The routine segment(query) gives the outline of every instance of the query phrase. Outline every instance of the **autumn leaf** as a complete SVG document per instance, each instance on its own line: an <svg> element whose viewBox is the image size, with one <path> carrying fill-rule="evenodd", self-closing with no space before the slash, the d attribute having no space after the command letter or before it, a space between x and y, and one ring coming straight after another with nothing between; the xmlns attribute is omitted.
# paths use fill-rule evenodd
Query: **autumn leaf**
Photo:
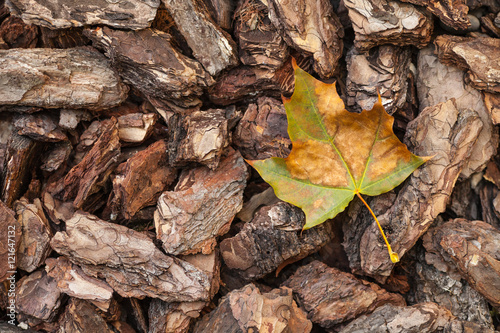
<svg viewBox="0 0 500 333"><path fill-rule="evenodd" d="M288 131L292 144L291 154L285 159L275 157L264 160L248 161L273 188L277 197L302 209L306 216L305 230L320 224L342 212L356 194L364 201L361 194L375 196L393 189L409 176L409 175L429 158L413 155L395 135L392 129L394 118L387 114L379 99L370 112L365 110L360 113L352 113L346 110L343 102L336 90L335 84L327 84L317 80L297 66L293 60L295 72L295 90L290 99L283 98L288 120Z"/></svg>

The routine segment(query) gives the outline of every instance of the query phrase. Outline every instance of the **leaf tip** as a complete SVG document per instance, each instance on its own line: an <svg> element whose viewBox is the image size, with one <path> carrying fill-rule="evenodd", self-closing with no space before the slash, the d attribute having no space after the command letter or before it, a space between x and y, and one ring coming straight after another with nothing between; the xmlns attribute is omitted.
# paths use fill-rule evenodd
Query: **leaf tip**
<svg viewBox="0 0 500 333"><path fill-rule="evenodd" d="M296 70L298 67L296 60L294 57L291 57L291 61L293 69Z"/></svg>

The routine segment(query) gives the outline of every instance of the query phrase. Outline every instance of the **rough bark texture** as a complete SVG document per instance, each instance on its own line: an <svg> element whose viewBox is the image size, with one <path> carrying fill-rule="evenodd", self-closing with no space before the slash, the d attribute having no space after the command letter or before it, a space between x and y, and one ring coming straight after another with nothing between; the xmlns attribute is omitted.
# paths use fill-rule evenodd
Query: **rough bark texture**
<svg viewBox="0 0 500 333"><path fill-rule="evenodd" d="M126 219L130 219L141 209L147 206L155 205L158 198L165 189L174 182L177 175L177 170L167 165L167 144L164 140L160 140L151 145L147 148L137 153L117 168L116 174L113 180L113 192L110 197L108 204L112 220L123 217Z"/></svg>
<svg viewBox="0 0 500 333"><path fill-rule="evenodd" d="M332 77L336 68L338 61L342 55L343 45L342 39L344 36L343 28L329 1L325 0L314 1L296 0L291 1L273 0L267 1L269 9L269 16L273 24L278 28L288 44L293 48L311 54L314 59L313 69L324 79Z"/></svg>
<svg viewBox="0 0 500 333"><path fill-rule="evenodd" d="M228 120L225 116L225 109L210 109L205 111L195 111L187 115L180 114L172 116L169 120L169 127L171 131L169 138L168 149L168 160L170 165L179 167L188 165L194 162L200 163L205 165L212 169L216 169L219 164L223 150L229 143L229 135Z"/></svg>
<svg viewBox="0 0 500 333"><path fill-rule="evenodd" d="M433 29L433 23L431 15L426 12L423 8L419 8L412 5L395 1L385 0L381 1L373 0L345 0L344 4L347 8L349 12L349 16L355 33L355 46L359 49L365 51L377 45L392 44L401 46L408 45L413 45L421 48L425 46L430 42Z"/></svg>
<svg viewBox="0 0 500 333"><path fill-rule="evenodd" d="M91 277L84 273L80 267L71 263L66 257L61 256L56 259L52 258L48 258L46 261L46 269L47 275L57 281L57 286L60 292L76 298L88 300L103 311L109 310L113 294L113 290L105 281Z"/></svg>
<svg viewBox="0 0 500 333"><path fill-rule="evenodd" d="M221 332L234 333L254 331L276 333L282 332L299 333L307 333L311 331L312 325L310 321L306 318L306 314L298 307L293 299L291 289L284 287L279 288L266 293L261 293L255 285L249 284L241 289L233 291L221 300L218 307L209 314L205 315L202 320L198 322L194 328L194 333L211 332Z"/></svg>
<svg viewBox="0 0 500 333"><path fill-rule="evenodd" d="M382 104L388 113L392 114L397 110L402 108L406 101L408 84L407 79L410 71L411 53L409 49L390 45L376 47L368 54L359 52L356 48L352 48L346 57L348 74L346 83L347 97L346 105L358 112L362 110L370 110L378 98L377 93L379 93L382 99Z"/></svg>
<svg viewBox="0 0 500 333"><path fill-rule="evenodd" d="M485 107L480 93L476 90L465 84L463 80L463 72L455 67L448 66L441 64L433 53L433 49L430 47L420 51L418 57L418 64L417 87L419 103L419 107L421 111L428 106L433 106L441 102L445 102L454 97L458 109L474 109L479 115L483 124L483 128L464 169L461 174L462 179L470 177L473 173L481 171L489 160L496 152L498 145L498 131L493 125L488 112Z"/></svg>
<svg viewBox="0 0 500 333"><path fill-rule="evenodd" d="M238 124L234 135L233 142L238 148L244 158L252 160L269 158L270 157L280 157L284 158L289 155L291 143L287 131L287 124L286 112L281 102L275 99L267 97L263 97L258 99L256 104L250 104L245 112L243 117Z"/></svg>
<svg viewBox="0 0 500 333"><path fill-rule="evenodd" d="M129 88L122 83L119 77L104 56L92 48L57 49L22 49L0 50L0 104L7 105L36 106L46 108L84 108L96 110L112 107L121 103L126 97Z"/></svg>
<svg viewBox="0 0 500 333"><path fill-rule="evenodd" d="M37 198L33 203L28 203L30 202L24 197L14 203L14 208L16 212L17 218L22 230L22 235L19 241L18 256L18 267L28 272L32 272L42 265L51 252L50 241L53 235L48 221L44 214L41 201Z"/></svg>
<svg viewBox="0 0 500 333"><path fill-rule="evenodd" d="M25 22L50 28L55 29L101 24L109 25L117 28L138 29L147 28L156 15L156 11L160 3L160 0L147 0L143 1L129 0L119 3L96 0L90 2L82 3L60 0L7 0L6 3L9 8L11 13L22 18Z"/></svg>
<svg viewBox="0 0 500 333"><path fill-rule="evenodd" d="M259 210L251 222L246 224L236 236L224 239L220 244L221 253L225 263L229 268L235 270L243 279L248 281L257 279L276 270L280 270L288 264L299 260L317 251L333 237L330 223L325 223L317 227L301 232L305 221L304 213L298 208L284 202L280 202L270 206L264 207Z"/></svg>
<svg viewBox="0 0 500 333"><path fill-rule="evenodd" d="M63 314L60 319L60 327L57 333L74 332L97 332L110 333L114 332L108 325L98 312L95 307L88 303L87 301L75 298L71 298Z"/></svg>
<svg viewBox="0 0 500 333"><path fill-rule="evenodd" d="M18 259L16 255L19 244L19 240L21 236L21 226L16 219L13 211L2 201L0 201L0 257L3 258L0 264L0 282L4 281L15 273Z"/></svg>
<svg viewBox="0 0 500 333"><path fill-rule="evenodd" d="M389 293L375 284L355 278L353 275L328 266L318 261L315 261L305 266L300 267L291 278L290 278L282 285L292 289L297 296L298 302L308 312L308 317L312 322L324 327L328 328L340 323L354 319L363 314L371 313L377 308L388 303L396 305L406 305L403 297L397 294ZM318 290L326 290L326 292L318 293Z"/></svg>
<svg viewBox="0 0 500 333"><path fill-rule="evenodd" d="M13 124L17 130L19 135L27 136L35 140L45 142L54 142L63 141L68 139L63 129L58 126L58 120L55 114L51 113L45 113L42 112L34 114L20 114L15 116Z"/></svg>
<svg viewBox="0 0 500 333"><path fill-rule="evenodd" d="M213 84L213 80L200 63L184 55L174 46L175 42L170 34L158 30L150 29L135 31L129 31L115 30L105 27L85 30L85 34L92 40L97 47L103 49L117 67L121 76L134 87L146 95L162 100L172 100L181 106L191 106L201 104L198 98L203 92L203 88Z"/></svg>
<svg viewBox="0 0 500 333"><path fill-rule="evenodd" d="M51 242L52 248L59 253L66 256L75 264L80 265L86 274L102 277L120 296L141 298L148 297L159 298L167 302L178 301L189 301L206 300L209 296L209 280L206 274L187 262L165 255L155 247L151 239L141 233L125 227L103 221L94 216L78 211L72 218L66 221L66 231L56 233Z"/></svg>
<svg viewBox="0 0 500 333"><path fill-rule="evenodd" d="M156 113L133 113L120 116L118 119L118 133L120 140L127 143L138 144L142 143L148 139L152 135L158 116Z"/></svg>
<svg viewBox="0 0 500 333"><path fill-rule="evenodd" d="M235 214L242 208L242 198L247 176L247 168L239 152L231 150L228 156L223 159L217 169L213 171L206 167L201 167L189 170L182 173L174 191L166 191L159 198L155 215L155 225L158 239L162 241L164 250L169 254L192 253L201 252L207 254L212 252L216 244L216 236L227 233Z"/></svg>
<svg viewBox="0 0 500 333"><path fill-rule="evenodd" d="M463 31L467 30L471 25L470 19L467 15L469 9L466 4L467 0L402 0L402 1L425 7L430 12L435 15L446 25L456 30Z"/></svg>
<svg viewBox="0 0 500 333"><path fill-rule="evenodd" d="M4 20L0 26L0 38L7 44L9 48L35 48L38 41L38 34L39 30L37 26L33 25L28 25L23 22L20 18L14 16L10 16Z"/></svg>
<svg viewBox="0 0 500 333"><path fill-rule="evenodd" d="M483 96L484 104L492 121L493 125L498 125L500 122L500 94L492 94L487 92L483 92Z"/></svg>
<svg viewBox="0 0 500 333"><path fill-rule="evenodd" d="M458 110L454 101L450 101L427 108L412 122L408 125L406 141L411 151L420 156L435 156L413 173L406 184L399 193L392 207L379 217L381 224L389 229L388 237L393 249L401 256L410 249L440 213L444 212L455 183L465 164L479 135L482 125L477 113L471 110ZM351 259L351 268L356 271L361 270L366 274L374 276L389 276L393 266L388 260L385 246L376 229L376 224L370 221L370 226L363 231L354 229L359 223L351 223L346 227L352 230L345 233L350 235L345 240L344 247ZM359 245L359 252L355 251Z"/></svg>
<svg viewBox="0 0 500 333"><path fill-rule="evenodd" d="M174 20L177 27L192 50L194 56L204 67L211 75L215 76L228 67L235 66L238 62L236 43L232 39L229 34L224 31L213 22L205 5L199 0L162 0Z"/></svg>
<svg viewBox="0 0 500 333"><path fill-rule="evenodd" d="M500 62L497 57L500 52L500 39L487 37L479 38L473 38L445 35L441 35L436 38L434 42L436 46L436 52L441 62L447 65L456 66L466 71L465 82L475 88L493 93L500 93Z"/></svg>
<svg viewBox="0 0 500 333"><path fill-rule="evenodd" d="M498 307L500 304L500 232L495 228L488 224L481 221L468 221L464 219L456 219L431 230L424 238L424 245L428 252L427 261L432 263L440 270L445 269L447 265L455 264L463 278L467 280L471 286L483 295L493 306Z"/></svg>

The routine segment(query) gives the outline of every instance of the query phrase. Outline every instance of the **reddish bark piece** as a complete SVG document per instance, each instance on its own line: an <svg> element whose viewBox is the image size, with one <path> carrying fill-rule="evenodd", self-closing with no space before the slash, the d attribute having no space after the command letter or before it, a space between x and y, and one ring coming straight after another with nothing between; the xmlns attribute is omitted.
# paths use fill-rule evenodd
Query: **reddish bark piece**
<svg viewBox="0 0 500 333"><path fill-rule="evenodd" d="M45 269L49 277L51 277L57 281L57 286L61 293L64 293L72 297L88 300L103 311L107 311L109 310L113 294L113 290L107 283L102 280L91 277L84 273L79 266L70 263L66 257L61 256L56 259L54 258L48 258L46 261L46 265Z"/></svg>
<svg viewBox="0 0 500 333"><path fill-rule="evenodd" d="M132 143L141 143L147 140L151 135L158 117L158 115L153 113L144 114L142 113L136 113L120 116L118 119L118 126L119 136L120 140L125 142Z"/></svg>
<svg viewBox="0 0 500 333"><path fill-rule="evenodd" d="M122 296L140 298L149 297L158 298L170 302L207 300L209 296L210 282L207 274L185 261L165 255L154 245L152 240L146 235L123 226L103 221L90 214L79 211L66 221L66 230L55 234L50 245L59 253L66 256L71 262L80 266L87 275L104 278L109 285Z"/></svg>
<svg viewBox="0 0 500 333"><path fill-rule="evenodd" d="M462 277L466 279L472 287L481 293L492 305L496 307L500 306L500 232L492 226L482 221L468 221L464 219L455 219L431 230L424 238L424 245L429 253L435 256L440 256L442 261L446 262L453 262L457 267Z"/></svg>
<svg viewBox="0 0 500 333"><path fill-rule="evenodd" d="M284 282L283 286L291 288L297 296L301 304L308 313L308 318L314 323L326 328L354 319L363 314L371 313L377 308L385 304L391 304L401 306L406 304L404 298L398 294L389 293L377 285L357 278L350 274L328 266L318 261L313 262L298 269L293 276Z"/></svg>
<svg viewBox="0 0 500 333"><path fill-rule="evenodd" d="M158 238L162 241L164 250L169 254L211 253L216 244L216 237L227 232L234 216L242 207L242 198L247 176L247 168L239 152L230 149L227 156L222 159L217 169L213 171L206 167L200 167L182 172L174 191L166 191L159 198L155 215L155 226Z"/></svg>
<svg viewBox="0 0 500 333"><path fill-rule="evenodd" d="M73 205L77 208L81 208L91 195L99 191L100 187L105 183L117 162L117 157L120 153L120 145L118 133L118 127L116 118L112 118L106 125L101 135L92 148L85 156L80 163L73 167L66 175L63 182L64 188L59 195L64 202L73 199Z"/></svg>
<svg viewBox="0 0 500 333"><path fill-rule="evenodd" d="M298 208L281 201L273 205L261 208L255 215L252 222L246 224L236 236L224 239L219 246L226 266L235 271L245 280L255 280L288 264L301 259L317 251L332 238L332 228L328 222L299 234L305 222L304 215Z"/></svg>
<svg viewBox="0 0 500 333"><path fill-rule="evenodd" d="M64 312L59 320L60 332L95 332L110 333L114 332L108 325L99 313L96 308L87 302L87 301L75 298L71 298Z"/></svg>
<svg viewBox="0 0 500 333"><path fill-rule="evenodd" d="M155 204L162 191L174 181L177 174L177 170L167 165L167 145L164 140L160 140L151 145L147 148L137 153L118 167L118 172L113 181L113 192L107 205L110 207L113 221L120 215L130 220L139 210L147 206Z"/></svg>
<svg viewBox="0 0 500 333"><path fill-rule="evenodd" d="M0 39L7 43L10 48L35 48L38 41L38 27L34 25L29 25L25 23L19 18L15 16L10 16L4 20L0 26Z"/></svg>
<svg viewBox="0 0 500 333"><path fill-rule="evenodd" d="M0 263L0 282L2 282L13 275L16 270L18 258L16 254L19 246L19 242L21 235L21 226L15 217L14 211L13 211L2 201L0 201L0 256L2 260Z"/></svg>
<svg viewBox="0 0 500 333"><path fill-rule="evenodd" d="M24 197L14 203L14 207L18 221L22 229L22 235L19 241L18 256L18 267L28 272L32 272L42 265L51 252L50 241L53 235L51 228L43 210L41 201L37 198L33 203L29 203L29 201Z"/></svg>
<svg viewBox="0 0 500 333"><path fill-rule="evenodd" d="M306 317L304 311L297 306L293 298L291 289L284 287L279 288L267 293L261 293L255 285L250 284L238 290L234 290L223 298L216 309L203 317L194 328L194 333L211 332L247 332L251 330L274 333L282 332L299 333L306 333L310 332L312 328L312 324Z"/></svg>

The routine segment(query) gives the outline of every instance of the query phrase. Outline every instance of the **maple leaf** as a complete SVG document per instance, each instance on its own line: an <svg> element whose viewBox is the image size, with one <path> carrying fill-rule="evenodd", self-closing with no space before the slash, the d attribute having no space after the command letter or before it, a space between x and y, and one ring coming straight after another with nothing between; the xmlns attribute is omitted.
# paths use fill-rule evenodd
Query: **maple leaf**
<svg viewBox="0 0 500 333"><path fill-rule="evenodd" d="M382 106L380 98L370 111L364 110L360 113L352 113L346 110L343 102L336 90L335 83L327 84L317 80L306 72L299 68L293 59L295 74L295 90L290 99L283 97L288 121L288 131L292 144L292 151L286 159L274 157L264 160L246 161L257 170L264 180L272 186L278 198L299 207L305 212L306 220L303 230L316 226L342 212L356 195L366 204L375 219L377 219L360 194L375 196L390 190L398 185L429 158L413 155L395 135L392 129L394 118L388 114ZM393 261L398 262L397 254L393 253L379 224L380 229L387 245Z"/></svg>

